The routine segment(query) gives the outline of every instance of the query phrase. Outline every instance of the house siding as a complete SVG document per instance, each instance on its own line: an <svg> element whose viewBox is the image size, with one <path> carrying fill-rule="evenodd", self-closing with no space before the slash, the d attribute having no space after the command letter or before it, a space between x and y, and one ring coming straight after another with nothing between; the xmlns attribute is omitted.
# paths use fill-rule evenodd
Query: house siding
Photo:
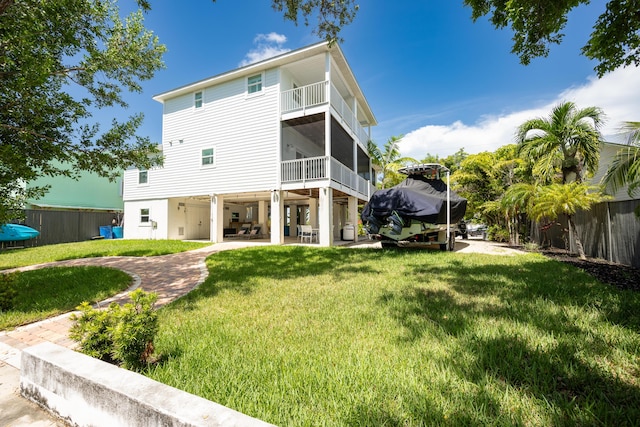
<svg viewBox="0 0 640 427"><path fill-rule="evenodd" d="M327 128L323 122L331 108L327 98L307 95L307 87L315 92L332 87L336 91L340 106L347 108L341 97L354 97L363 107L356 110L367 125L375 125L375 119L339 47L323 42L265 60L158 94L153 98L163 104L163 166L147 171L147 183L138 184L138 169L132 168L124 173L125 238L148 238L209 239L220 242L227 228L238 227L242 220L261 223L269 230L272 243L282 243L281 212L285 203L305 203L299 193L290 190L283 198L280 174L283 157L288 159L325 156L328 137L321 139ZM318 207L311 211L311 221L320 225L320 244L331 245L330 229L332 209L331 194L322 201L321 215L318 219ZM350 197L362 197L362 192L333 182L328 175L313 183L345 192ZM289 111L287 116L281 116L281 99L299 102L294 96L301 93L304 99L300 110ZM263 76L261 90L255 94L248 94L248 78L259 73ZM149 208L150 219L158 223L155 230L148 224L140 224L140 210ZM213 148L213 164L202 165L202 151ZM332 62L331 84L325 82L327 62ZM288 190L306 189L306 183L288 183ZM283 126L284 121L293 126L307 126L297 133ZM293 88L294 84L303 90L282 95L282 91ZM308 204L317 206L317 200L310 198ZM347 154L354 151L350 140ZM272 223L268 226L270 208ZM197 92L198 108L194 107Z"/></svg>
<svg viewBox="0 0 640 427"><path fill-rule="evenodd" d="M157 200L147 200L131 202L125 202L125 211L123 225L123 237L131 239L168 239L168 223L169 219L168 202L165 198ZM149 222L145 223L141 223L141 209L149 209ZM157 228L152 227L152 222L156 222Z"/></svg>
<svg viewBox="0 0 640 427"><path fill-rule="evenodd" d="M163 150L165 161L163 167L149 170L149 184L137 185L137 169L125 171L124 201L134 200L221 194L275 189L277 185L280 139L278 70L272 69L264 72L263 93L256 96L246 97L246 77L203 89L204 106L200 109L193 109L193 92L166 101L164 105L163 124ZM208 148L215 148L215 167L201 167L201 151Z"/></svg>

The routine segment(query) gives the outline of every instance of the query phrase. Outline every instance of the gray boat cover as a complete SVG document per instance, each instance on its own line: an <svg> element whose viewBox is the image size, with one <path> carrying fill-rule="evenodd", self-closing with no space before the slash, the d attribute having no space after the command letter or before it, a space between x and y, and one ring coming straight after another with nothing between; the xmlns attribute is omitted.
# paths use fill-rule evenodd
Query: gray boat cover
<svg viewBox="0 0 640 427"><path fill-rule="evenodd" d="M372 217L380 223L385 223L387 219L395 211L404 221L414 220L434 224L447 224L447 185L440 179L428 179L421 175L409 175L403 182L391 188L376 191L363 209L361 216L364 223L371 221ZM458 222L465 216L467 200L450 190L451 215L449 223L454 224Z"/></svg>

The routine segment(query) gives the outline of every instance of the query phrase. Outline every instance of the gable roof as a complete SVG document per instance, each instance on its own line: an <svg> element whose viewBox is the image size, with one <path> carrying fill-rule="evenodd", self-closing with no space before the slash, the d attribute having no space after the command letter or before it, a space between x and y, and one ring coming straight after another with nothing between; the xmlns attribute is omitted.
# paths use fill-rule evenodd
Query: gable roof
<svg viewBox="0 0 640 427"><path fill-rule="evenodd" d="M351 89L360 106L360 112L366 116L370 125L377 125L375 117L342 51L336 42L330 47L328 42L321 42L316 44L301 48L242 67L197 81L153 96L154 100L163 103L167 100L172 98L204 89L208 87L261 72L266 70L275 68L317 55L324 52L330 52L335 64Z"/></svg>

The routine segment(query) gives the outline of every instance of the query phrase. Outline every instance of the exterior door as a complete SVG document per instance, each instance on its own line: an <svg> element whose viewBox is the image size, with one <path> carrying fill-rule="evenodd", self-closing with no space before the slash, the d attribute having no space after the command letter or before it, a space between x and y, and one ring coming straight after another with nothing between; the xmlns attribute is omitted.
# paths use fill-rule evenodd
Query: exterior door
<svg viewBox="0 0 640 427"><path fill-rule="evenodd" d="M210 237L210 207L201 205L186 205L186 239L190 240L209 239Z"/></svg>

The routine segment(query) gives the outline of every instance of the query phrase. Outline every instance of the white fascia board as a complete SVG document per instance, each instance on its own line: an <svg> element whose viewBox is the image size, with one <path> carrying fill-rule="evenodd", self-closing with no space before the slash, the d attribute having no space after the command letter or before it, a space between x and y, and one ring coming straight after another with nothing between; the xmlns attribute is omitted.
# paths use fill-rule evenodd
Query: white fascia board
<svg viewBox="0 0 640 427"><path fill-rule="evenodd" d="M152 99L161 103L171 98L196 91L247 75L260 72L315 55L328 49L328 42L321 42L296 50L292 51L255 63L227 72L220 74L155 95Z"/></svg>

